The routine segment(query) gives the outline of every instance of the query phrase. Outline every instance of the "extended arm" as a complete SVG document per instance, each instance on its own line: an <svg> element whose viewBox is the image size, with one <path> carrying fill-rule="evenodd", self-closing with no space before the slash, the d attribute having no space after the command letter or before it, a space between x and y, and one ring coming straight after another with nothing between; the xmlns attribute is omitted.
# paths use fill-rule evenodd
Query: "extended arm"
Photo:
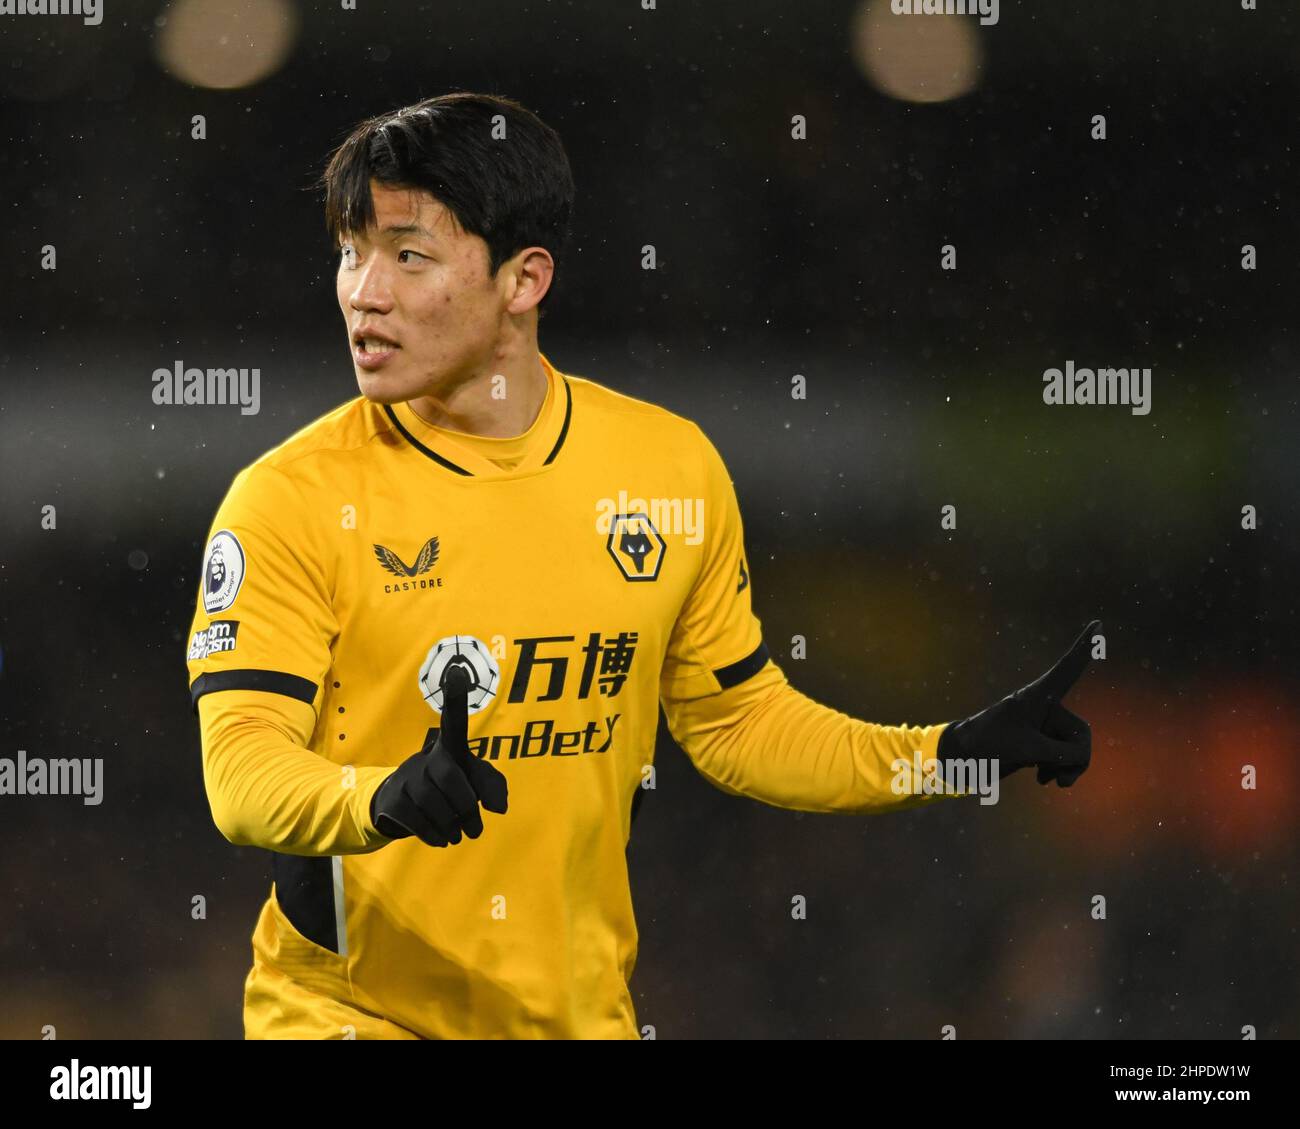
<svg viewBox="0 0 1300 1129"><path fill-rule="evenodd" d="M760 672L735 687L688 700L663 699L670 732L702 774L722 790L781 807L804 811L859 813L901 810L946 797L917 788L918 772L937 778L936 750L944 725L892 726L862 721L814 700L794 688L778 665L770 661Z"/></svg>

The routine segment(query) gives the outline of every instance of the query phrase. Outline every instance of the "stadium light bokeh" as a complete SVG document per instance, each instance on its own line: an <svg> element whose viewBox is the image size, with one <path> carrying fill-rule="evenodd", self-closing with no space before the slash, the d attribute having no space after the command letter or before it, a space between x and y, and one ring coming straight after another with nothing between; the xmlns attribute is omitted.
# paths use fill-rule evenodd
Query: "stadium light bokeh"
<svg viewBox="0 0 1300 1129"><path fill-rule="evenodd" d="M863 0L854 11L851 32L851 53L857 67L873 86L888 96L907 102L932 103L948 101L970 93L978 85L983 59L979 38L970 16L936 15L922 18L894 16L888 0Z"/></svg>
<svg viewBox="0 0 1300 1129"><path fill-rule="evenodd" d="M216 89L234 89L253 85L277 71L285 63L298 34L298 16L287 0L174 0L157 22L158 32L155 41L156 57L166 73L195 86Z"/></svg>

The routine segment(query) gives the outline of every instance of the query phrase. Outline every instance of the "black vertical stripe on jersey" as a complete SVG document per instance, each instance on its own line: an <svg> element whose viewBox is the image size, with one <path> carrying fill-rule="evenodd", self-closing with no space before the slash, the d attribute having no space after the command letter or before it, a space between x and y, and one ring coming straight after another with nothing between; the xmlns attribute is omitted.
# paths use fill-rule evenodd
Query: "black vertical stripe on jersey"
<svg viewBox="0 0 1300 1129"><path fill-rule="evenodd" d="M276 900L285 916L296 931L312 942L338 955L337 925L335 920L332 863L330 857L308 857L272 852L272 866Z"/></svg>
<svg viewBox="0 0 1300 1129"><path fill-rule="evenodd" d="M723 689L732 688L759 672L767 662L770 656L765 641L760 641L759 645L746 657L712 672Z"/></svg>
<svg viewBox="0 0 1300 1129"><path fill-rule="evenodd" d="M302 701L309 705L313 704L318 686L306 678L283 672L249 668L212 672L200 675L190 686L192 707L196 712L199 698L208 693L226 690L255 690L276 693Z"/></svg>
<svg viewBox="0 0 1300 1129"><path fill-rule="evenodd" d="M549 465L558 453L566 438L570 422L572 407L572 399L570 386L567 378L562 378L566 396L566 405L563 423L555 444L542 465Z"/></svg>

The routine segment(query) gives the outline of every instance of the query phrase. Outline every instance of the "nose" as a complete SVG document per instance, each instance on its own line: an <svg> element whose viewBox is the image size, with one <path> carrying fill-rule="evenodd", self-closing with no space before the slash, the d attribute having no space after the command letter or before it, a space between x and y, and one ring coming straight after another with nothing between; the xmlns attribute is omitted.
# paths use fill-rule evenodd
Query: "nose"
<svg viewBox="0 0 1300 1129"><path fill-rule="evenodd" d="M383 313L390 312L393 304L391 289L382 257L373 253L366 264L359 269L355 278L355 283L348 297L348 302L353 309L359 312L373 311Z"/></svg>

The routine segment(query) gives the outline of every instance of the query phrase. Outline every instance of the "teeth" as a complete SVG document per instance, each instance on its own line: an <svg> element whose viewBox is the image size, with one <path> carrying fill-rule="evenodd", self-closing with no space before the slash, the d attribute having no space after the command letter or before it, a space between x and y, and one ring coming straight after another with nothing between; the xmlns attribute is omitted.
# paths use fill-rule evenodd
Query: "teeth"
<svg viewBox="0 0 1300 1129"><path fill-rule="evenodd" d="M375 353L385 351L392 347L389 343L380 340L375 338L365 338L362 342L362 350L369 353Z"/></svg>

